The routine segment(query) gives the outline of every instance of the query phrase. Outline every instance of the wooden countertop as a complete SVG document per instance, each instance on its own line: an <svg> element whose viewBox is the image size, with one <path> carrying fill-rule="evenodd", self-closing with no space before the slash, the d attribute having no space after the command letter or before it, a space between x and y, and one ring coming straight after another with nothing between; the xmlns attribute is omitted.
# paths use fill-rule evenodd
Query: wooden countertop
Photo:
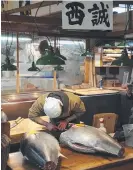
<svg viewBox="0 0 133 170"><path fill-rule="evenodd" d="M119 87L104 87L104 89L109 90L113 90L122 91L126 91L126 89Z"/></svg>
<svg viewBox="0 0 133 170"><path fill-rule="evenodd" d="M103 89L95 88L81 89L72 89L64 88L61 90L68 92L69 92L80 95L86 95L84 96L89 95L95 95L108 94L112 94L120 92L117 90L113 90Z"/></svg>
<svg viewBox="0 0 133 170"><path fill-rule="evenodd" d="M100 167L100 170L123 170L127 169L129 170L133 170L133 148L126 148L125 158L121 159L109 157L108 158L102 157L99 155L83 154L75 152L65 148L62 148L62 149L61 153L65 155L69 159L62 159L61 168L60 170L99 170ZM25 119L21 122L15 127L11 129L10 134L12 143L19 143L24 133L28 132L32 130L39 130L44 129L44 127L35 123L29 119ZM13 170L39 170L38 168L30 164L28 163L30 162L25 161L21 153L19 152L15 152L17 153L11 153L9 157L8 164L9 167ZM45 116L41 118L45 119L43 120L49 121L48 117ZM12 122L14 121L10 121L10 124L14 123Z"/></svg>
<svg viewBox="0 0 133 170"><path fill-rule="evenodd" d="M45 127L38 124L34 122L27 118L27 119L22 120L19 124L10 130L11 143L13 144L14 143L19 143L24 134L24 133L34 130L40 130L45 129ZM44 119L42 120L49 121L49 118L46 116L44 116L40 118ZM9 121L10 124L12 124L15 122L13 121Z"/></svg>
<svg viewBox="0 0 133 170"><path fill-rule="evenodd" d="M62 158L60 170L127 170L133 170L133 149L129 148L126 148L126 150L125 157L121 159L117 158L107 157L102 157L97 155L85 154L77 153L65 148L62 148L62 154L63 154L69 159ZM33 165L32 165L27 161L25 161L21 153L19 152L15 152L17 153L12 153L9 155L8 166L13 170L39 170L39 168L38 168Z"/></svg>

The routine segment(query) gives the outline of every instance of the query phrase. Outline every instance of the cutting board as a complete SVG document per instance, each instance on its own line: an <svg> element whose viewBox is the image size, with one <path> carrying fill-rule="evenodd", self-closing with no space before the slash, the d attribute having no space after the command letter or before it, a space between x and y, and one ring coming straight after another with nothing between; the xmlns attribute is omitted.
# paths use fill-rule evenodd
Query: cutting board
<svg viewBox="0 0 133 170"><path fill-rule="evenodd" d="M11 142L12 144L17 143L19 143L24 134L28 132L33 131L41 130L45 129L45 127L34 122L27 118L28 119L25 119L22 121L15 127L10 130L10 134ZM48 122L49 122L49 118L46 116L44 116L40 118L42 118L42 119ZM15 121L12 121L8 122L12 125L14 122Z"/></svg>
<svg viewBox="0 0 133 170"><path fill-rule="evenodd" d="M116 90L121 91L125 91L127 90L120 87L104 87L104 89L109 90Z"/></svg>
<svg viewBox="0 0 133 170"><path fill-rule="evenodd" d="M69 92L80 95L93 95L108 94L112 94L117 93L120 91L114 90L109 90L96 88L82 89L76 89L74 90L70 89L64 88L61 90L68 92Z"/></svg>

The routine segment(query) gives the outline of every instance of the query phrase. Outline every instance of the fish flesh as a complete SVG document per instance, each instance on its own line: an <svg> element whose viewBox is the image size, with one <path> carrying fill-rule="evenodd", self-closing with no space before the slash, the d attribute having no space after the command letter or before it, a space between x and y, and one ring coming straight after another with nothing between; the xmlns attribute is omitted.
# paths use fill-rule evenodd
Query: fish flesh
<svg viewBox="0 0 133 170"><path fill-rule="evenodd" d="M115 156L122 157L123 157L125 151L124 148L111 137L103 131L91 126L86 126L82 127L72 127L68 130L60 134L60 143L76 151L84 153L98 153L96 152L103 153L107 153Z"/></svg>
<svg viewBox="0 0 133 170"><path fill-rule="evenodd" d="M32 163L36 164L38 166L42 169L47 170L55 170L58 164L59 157L64 157L60 152L61 150L58 142L51 134L44 132L38 132L34 133L29 133L31 134L26 133L20 143L20 150L23 155L24 156Z"/></svg>

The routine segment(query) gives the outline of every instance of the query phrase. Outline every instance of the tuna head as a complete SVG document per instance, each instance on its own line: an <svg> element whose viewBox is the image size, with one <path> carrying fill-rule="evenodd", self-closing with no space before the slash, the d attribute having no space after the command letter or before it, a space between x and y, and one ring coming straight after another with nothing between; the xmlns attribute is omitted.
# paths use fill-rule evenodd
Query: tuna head
<svg viewBox="0 0 133 170"><path fill-rule="evenodd" d="M8 120L7 116L1 109L1 123L7 122Z"/></svg>
<svg viewBox="0 0 133 170"><path fill-rule="evenodd" d="M49 134L45 132L37 132L39 133L31 134L26 134L22 140L20 145L20 149L23 155L24 156L31 162L39 166L40 168L48 170L55 170L57 166L58 162L58 158L63 155L60 152L60 147L58 142L54 137Z"/></svg>
<svg viewBox="0 0 133 170"><path fill-rule="evenodd" d="M85 153L93 153L100 152L107 153L120 157L122 157L124 153L124 149L112 138L108 135L102 131L94 127L90 126L87 126L83 127L73 127L66 131L61 134L60 138L60 142L65 145L69 147L74 150Z"/></svg>

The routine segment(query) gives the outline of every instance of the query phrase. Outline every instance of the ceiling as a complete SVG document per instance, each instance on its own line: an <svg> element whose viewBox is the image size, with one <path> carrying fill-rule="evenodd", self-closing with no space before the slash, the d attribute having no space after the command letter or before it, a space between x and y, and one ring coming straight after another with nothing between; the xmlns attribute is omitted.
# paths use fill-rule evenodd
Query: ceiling
<svg viewBox="0 0 133 170"><path fill-rule="evenodd" d="M107 31L91 31L63 30L62 27L62 21L61 8L62 2L60 1L42 1L44 2L39 2L19 8L12 9L5 12L2 12L1 19L1 28L2 32L9 31L11 32L36 33L41 36L52 36L63 37L94 38L99 38L118 39L122 39L125 31L125 27L127 23L127 13L117 14L114 15L114 27L113 32ZM129 28L127 31L128 34L133 33L133 11L130 11L129 14L130 19ZM23 16L18 14L26 10L31 10L33 11L35 15L31 16ZM129 4L133 5L133 1L115 1L114 3L114 7L118 6L120 4Z"/></svg>

